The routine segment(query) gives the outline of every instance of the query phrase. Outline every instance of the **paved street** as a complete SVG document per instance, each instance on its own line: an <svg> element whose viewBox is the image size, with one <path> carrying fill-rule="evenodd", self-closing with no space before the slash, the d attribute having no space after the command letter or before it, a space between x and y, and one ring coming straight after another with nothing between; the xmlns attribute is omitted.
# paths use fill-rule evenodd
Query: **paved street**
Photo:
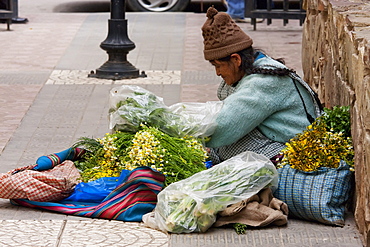
<svg viewBox="0 0 370 247"><path fill-rule="evenodd" d="M109 131L107 115L108 111L109 89L124 84L132 84L141 86L164 98L165 103L169 105L178 102L203 102L216 99L216 89L220 80L209 63L203 59L201 29L206 17L204 13L127 13L129 37L137 47L128 54L128 60L141 71L145 71L147 78L117 81L89 78L88 74L102 65L107 59L107 54L98 46L106 37L109 14L106 1L36 0L30 1L20 0L19 5L19 16L28 18L28 24L11 24L11 31L6 31L6 24L0 24L0 102L0 173L6 172L15 168L31 164L40 156L64 150L69 147L81 136L101 137ZM10 205L9 200L0 199L0 246L173 246L177 247L236 246L363 246L350 213L343 228L290 219L287 226L251 229L244 235L237 235L231 228L210 229L206 234L167 234L144 227L142 223L131 223L70 216ZM302 27L294 20L284 27L281 21L274 20L270 27L263 23L257 25L257 31L249 24L239 24L254 40L255 47L263 49L272 56L285 58L286 64L302 75L301 62L301 43Z"/></svg>

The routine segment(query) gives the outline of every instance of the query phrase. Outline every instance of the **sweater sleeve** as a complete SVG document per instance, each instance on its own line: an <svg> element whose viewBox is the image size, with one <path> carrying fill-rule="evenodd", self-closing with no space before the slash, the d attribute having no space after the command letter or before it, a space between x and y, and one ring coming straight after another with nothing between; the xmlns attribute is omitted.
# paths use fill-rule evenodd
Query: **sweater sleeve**
<svg viewBox="0 0 370 247"><path fill-rule="evenodd" d="M286 86L290 83L290 78L286 76L282 77L257 74L245 76L240 82L235 92L226 98L222 108L216 120L217 126L215 131L207 145L209 147L218 147L232 144L237 141L258 126L267 118L282 107L282 101L287 97L283 94L289 93Z"/></svg>

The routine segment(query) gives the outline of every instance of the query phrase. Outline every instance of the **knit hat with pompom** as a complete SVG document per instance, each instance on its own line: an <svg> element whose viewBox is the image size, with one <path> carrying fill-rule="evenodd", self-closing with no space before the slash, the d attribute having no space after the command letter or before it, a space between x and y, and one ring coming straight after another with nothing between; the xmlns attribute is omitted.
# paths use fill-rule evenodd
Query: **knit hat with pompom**
<svg viewBox="0 0 370 247"><path fill-rule="evenodd" d="M244 32L241 29L231 18L228 14L223 12L219 13L214 7L210 7L207 11L207 19L204 24L202 28L202 33L204 40L204 56L206 60L214 60L226 57L236 52L238 52L251 46L253 43L252 39Z"/></svg>

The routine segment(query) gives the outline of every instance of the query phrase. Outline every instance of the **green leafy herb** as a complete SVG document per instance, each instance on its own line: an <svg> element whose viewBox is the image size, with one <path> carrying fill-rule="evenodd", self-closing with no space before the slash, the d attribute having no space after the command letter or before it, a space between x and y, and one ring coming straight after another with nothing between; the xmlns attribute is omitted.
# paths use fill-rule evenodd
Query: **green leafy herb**
<svg viewBox="0 0 370 247"><path fill-rule="evenodd" d="M236 233L240 235L241 234L245 234L248 226L246 224L238 223L234 223L233 226L234 230L235 228Z"/></svg>
<svg viewBox="0 0 370 247"><path fill-rule="evenodd" d="M327 108L324 108L324 113L320 121L323 121L329 131L331 131L335 133L343 133L345 137L351 137L351 127L350 110L349 106L335 106L331 109Z"/></svg>
<svg viewBox="0 0 370 247"><path fill-rule="evenodd" d="M123 120L121 123L115 124L113 129L116 131L125 131L136 132L140 129L140 125L143 124L153 127L158 128L162 131L172 136L181 136L181 130L185 128L181 120L181 116L172 112L152 93L134 92L132 96L118 102L116 108L112 108L108 111L111 113L117 112Z"/></svg>

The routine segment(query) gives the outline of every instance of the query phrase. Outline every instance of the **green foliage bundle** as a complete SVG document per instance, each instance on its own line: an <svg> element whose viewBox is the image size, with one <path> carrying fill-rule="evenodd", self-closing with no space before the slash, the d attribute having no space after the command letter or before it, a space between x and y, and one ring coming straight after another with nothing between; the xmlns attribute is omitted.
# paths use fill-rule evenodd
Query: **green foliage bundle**
<svg viewBox="0 0 370 247"><path fill-rule="evenodd" d="M107 134L103 139L82 137L73 147L79 147L83 146L88 151L81 160L76 162L77 169L80 169L82 178L84 182L92 181L102 177L118 177L123 169L128 170L133 170L138 167L143 166L148 166L166 175L166 185L186 178L198 172L206 169L204 162L207 158L207 154L203 147L201 142L192 137L172 137L156 128L141 125L141 129L134 134L130 132L116 132L112 134Z"/></svg>

